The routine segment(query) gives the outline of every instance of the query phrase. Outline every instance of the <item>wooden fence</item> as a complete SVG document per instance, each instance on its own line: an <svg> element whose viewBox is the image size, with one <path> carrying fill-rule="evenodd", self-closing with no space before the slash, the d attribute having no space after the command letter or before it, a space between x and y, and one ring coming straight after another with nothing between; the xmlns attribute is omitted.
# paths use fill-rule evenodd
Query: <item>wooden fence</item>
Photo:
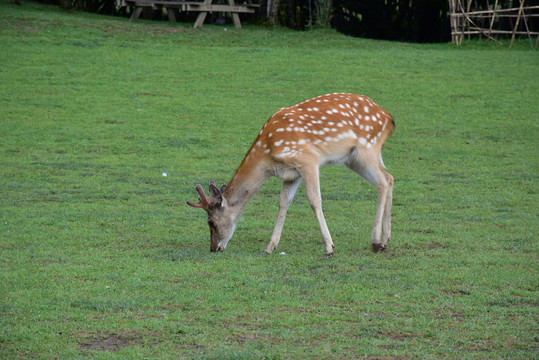
<svg viewBox="0 0 539 360"><path fill-rule="evenodd" d="M537 48L539 44L539 32L534 30L530 25L534 18L539 18L539 6L526 6L526 0L518 0L519 7L503 7L500 0L486 0L479 2L472 0L449 0L450 10L451 33L453 43L459 46L465 38L469 39L473 36L485 37L490 40L497 41L498 35L511 36L510 48L512 47L516 37L524 35L528 37L531 46Z"/></svg>

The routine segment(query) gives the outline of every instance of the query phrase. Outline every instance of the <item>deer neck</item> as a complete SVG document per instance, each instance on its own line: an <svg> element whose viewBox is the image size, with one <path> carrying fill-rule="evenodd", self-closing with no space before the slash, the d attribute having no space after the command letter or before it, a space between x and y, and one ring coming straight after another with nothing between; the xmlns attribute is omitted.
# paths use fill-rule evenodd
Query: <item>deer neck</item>
<svg viewBox="0 0 539 360"><path fill-rule="evenodd" d="M228 206L235 214L235 219L239 218L246 205L252 197L268 179L271 175L268 173L265 158L250 158L248 154L244 159L227 186L223 194L227 200Z"/></svg>

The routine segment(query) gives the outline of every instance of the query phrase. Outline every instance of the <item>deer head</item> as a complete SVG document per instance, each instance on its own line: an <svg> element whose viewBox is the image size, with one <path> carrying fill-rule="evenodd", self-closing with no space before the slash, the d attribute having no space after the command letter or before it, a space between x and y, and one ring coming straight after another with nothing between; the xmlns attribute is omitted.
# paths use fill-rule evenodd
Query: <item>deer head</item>
<svg viewBox="0 0 539 360"><path fill-rule="evenodd" d="M228 211L228 203L223 193L226 187L224 184L219 190L214 181L210 181L209 189L210 191L210 196L208 200L200 184L196 185L195 189L199 194L199 202L195 203L187 200L187 204L193 207L204 209L208 215L208 223L210 230L210 237L211 241L210 248L211 252L223 251L225 250L228 242L234 233L235 227L235 223Z"/></svg>

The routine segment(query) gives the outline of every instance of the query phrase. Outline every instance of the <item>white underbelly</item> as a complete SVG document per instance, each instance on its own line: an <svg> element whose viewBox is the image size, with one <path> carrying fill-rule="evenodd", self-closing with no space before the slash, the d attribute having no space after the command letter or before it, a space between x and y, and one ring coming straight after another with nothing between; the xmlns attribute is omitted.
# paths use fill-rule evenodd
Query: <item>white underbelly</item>
<svg viewBox="0 0 539 360"><path fill-rule="evenodd" d="M273 172L273 176L274 176L284 181L292 181L297 179L301 176L300 172L296 169L291 167L279 167L279 166L274 168Z"/></svg>
<svg viewBox="0 0 539 360"><path fill-rule="evenodd" d="M349 154L342 155L341 153L341 155L337 155L322 157L319 158L319 166L323 166L328 164L333 165L340 165L345 164L348 159L349 155Z"/></svg>

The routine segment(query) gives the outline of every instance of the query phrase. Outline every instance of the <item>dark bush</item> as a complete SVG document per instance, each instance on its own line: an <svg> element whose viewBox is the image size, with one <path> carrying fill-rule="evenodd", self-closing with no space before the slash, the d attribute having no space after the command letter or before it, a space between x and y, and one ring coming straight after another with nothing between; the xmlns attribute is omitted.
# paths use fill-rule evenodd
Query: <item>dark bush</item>
<svg viewBox="0 0 539 360"><path fill-rule="evenodd" d="M334 13L332 25L339 31L350 35L380 39L421 42L441 42L450 40L450 30L447 0L335 0L334 7Z"/></svg>

